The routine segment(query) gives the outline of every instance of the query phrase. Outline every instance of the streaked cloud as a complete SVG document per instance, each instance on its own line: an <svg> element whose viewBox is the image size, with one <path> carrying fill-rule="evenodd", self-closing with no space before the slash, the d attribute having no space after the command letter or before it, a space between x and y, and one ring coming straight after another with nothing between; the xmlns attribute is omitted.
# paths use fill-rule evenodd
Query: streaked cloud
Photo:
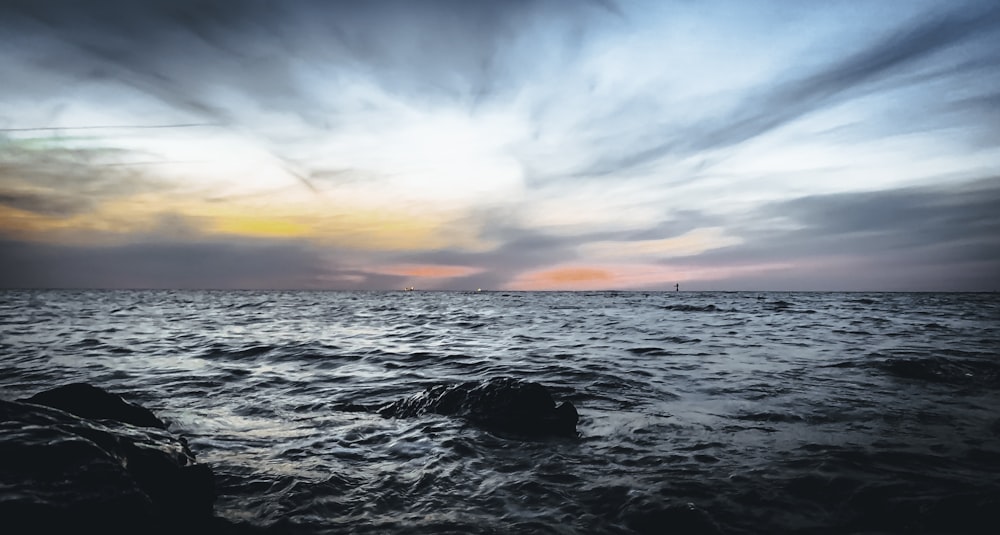
<svg viewBox="0 0 1000 535"><path fill-rule="evenodd" d="M598 259L629 258L651 259L698 255L712 249L720 248L741 243L742 239L726 235L724 229L717 227L710 227L696 229L679 236L655 240L613 241L590 242L581 247L581 257Z"/></svg>
<svg viewBox="0 0 1000 535"><path fill-rule="evenodd" d="M17 0L0 4L0 71L19 73L0 86L0 236L19 265L7 266L5 284L50 285L187 286L398 288L414 281L431 288L587 289L795 287L799 289L995 289L1000 268L998 233L1000 8L985 0L797 4L785 2L518 1L228 2L216 0L54 2ZM169 261L206 254L201 282L191 262ZM92 265L84 274L61 266Z"/></svg>

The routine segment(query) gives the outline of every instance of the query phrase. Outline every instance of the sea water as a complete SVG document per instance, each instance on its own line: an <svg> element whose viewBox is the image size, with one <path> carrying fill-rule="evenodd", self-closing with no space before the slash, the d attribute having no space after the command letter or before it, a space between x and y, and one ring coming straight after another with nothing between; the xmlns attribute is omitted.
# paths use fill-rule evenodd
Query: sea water
<svg viewBox="0 0 1000 535"><path fill-rule="evenodd" d="M214 467L218 487L217 514L234 522L290 533L683 533L693 517L699 529L727 533L994 533L1000 518L1000 296L993 294L875 293L555 292L473 292L41 291L0 291L0 398L13 399L69 382L87 381L152 409L189 441L199 460ZM446 415L393 420L355 409L389 402L433 386L505 376L544 384L558 401L571 401L581 413L577 437L537 440L496 435Z"/></svg>

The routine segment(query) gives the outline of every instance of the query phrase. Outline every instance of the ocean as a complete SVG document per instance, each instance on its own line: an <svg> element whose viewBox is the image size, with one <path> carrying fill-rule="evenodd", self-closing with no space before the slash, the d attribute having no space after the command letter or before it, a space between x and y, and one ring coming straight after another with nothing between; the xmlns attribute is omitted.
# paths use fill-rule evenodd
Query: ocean
<svg viewBox="0 0 1000 535"><path fill-rule="evenodd" d="M217 487L216 514L232 522L282 533L498 533L602 534L711 532L726 533L996 533L1000 517L1000 295L994 293L519 292L110 291L10 290L0 292L0 398L11 400L68 382L90 382L151 409L189 442L199 461L214 468ZM580 414L576 437L528 438L494 433L448 415L388 418L356 408L390 403L432 386L508 376L545 385L557 401L571 401Z"/></svg>

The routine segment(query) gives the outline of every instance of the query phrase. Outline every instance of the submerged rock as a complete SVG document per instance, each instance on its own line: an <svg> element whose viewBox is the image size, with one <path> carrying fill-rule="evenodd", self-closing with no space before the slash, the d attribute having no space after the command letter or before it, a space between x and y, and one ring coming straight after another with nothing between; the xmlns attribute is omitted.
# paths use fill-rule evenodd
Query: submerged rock
<svg viewBox="0 0 1000 535"><path fill-rule="evenodd" d="M186 441L162 428L164 423L147 410L91 385L68 385L15 402L0 400L0 514L5 526L30 526L30 532L77 532L81 531L166 533L196 526L204 527L211 523L215 496L212 470L207 465L198 464ZM51 403L61 408L54 408L43 404Z"/></svg>
<svg viewBox="0 0 1000 535"><path fill-rule="evenodd" d="M575 436L578 414L572 403L566 402L556 405L549 391L541 384L504 377L491 379L485 381L435 386L413 396L383 406L376 412L385 417L406 418L428 413L457 416L465 419L473 424L488 430L532 437L557 436Z"/></svg>

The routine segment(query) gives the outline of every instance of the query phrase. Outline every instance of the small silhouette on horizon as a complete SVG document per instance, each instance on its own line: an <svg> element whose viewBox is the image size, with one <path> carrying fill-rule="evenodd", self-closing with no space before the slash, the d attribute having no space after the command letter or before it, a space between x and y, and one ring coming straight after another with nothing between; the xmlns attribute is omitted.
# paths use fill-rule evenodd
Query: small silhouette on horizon
<svg viewBox="0 0 1000 535"><path fill-rule="evenodd" d="M679 291L679 283L675 283L675 291Z"/></svg>

